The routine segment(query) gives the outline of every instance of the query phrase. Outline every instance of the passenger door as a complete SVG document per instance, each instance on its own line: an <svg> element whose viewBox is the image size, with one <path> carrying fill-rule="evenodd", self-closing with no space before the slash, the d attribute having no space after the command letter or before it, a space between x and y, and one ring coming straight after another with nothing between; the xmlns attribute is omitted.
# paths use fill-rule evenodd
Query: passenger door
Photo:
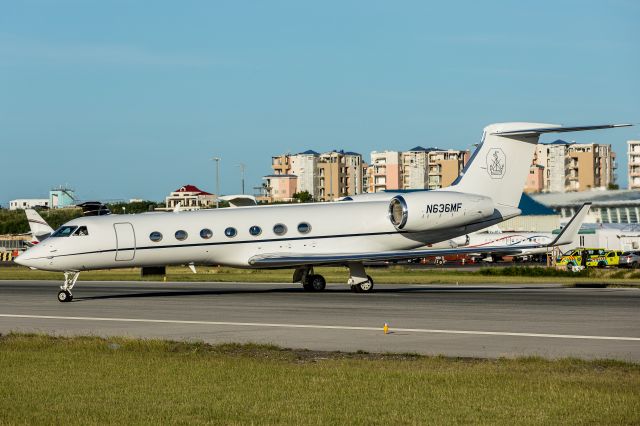
<svg viewBox="0 0 640 426"><path fill-rule="evenodd" d="M135 234L133 226L131 223L115 223L114 226L116 237L116 250L115 261L130 261L134 259L135 255L136 245Z"/></svg>

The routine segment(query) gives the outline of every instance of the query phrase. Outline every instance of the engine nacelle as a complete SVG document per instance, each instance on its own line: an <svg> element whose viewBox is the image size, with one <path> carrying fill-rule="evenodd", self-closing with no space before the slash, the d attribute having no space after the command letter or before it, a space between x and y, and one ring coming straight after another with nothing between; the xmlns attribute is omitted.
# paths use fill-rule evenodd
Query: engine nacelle
<svg viewBox="0 0 640 426"><path fill-rule="evenodd" d="M390 221L397 229L412 232L418 232L462 226L490 217L494 212L494 205L491 198L479 195L442 191L427 191L397 195L391 199L388 212Z"/></svg>

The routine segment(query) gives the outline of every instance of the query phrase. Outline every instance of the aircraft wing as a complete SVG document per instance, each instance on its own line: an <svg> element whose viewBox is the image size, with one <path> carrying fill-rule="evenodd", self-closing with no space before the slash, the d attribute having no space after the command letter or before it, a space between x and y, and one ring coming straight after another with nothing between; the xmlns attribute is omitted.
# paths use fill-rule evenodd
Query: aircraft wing
<svg viewBox="0 0 640 426"><path fill-rule="evenodd" d="M482 253L494 251L491 247L481 248L434 249L404 250L377 252L349 253L303 254L298 255L289 253L283 254L278 253L258 255L249 259L249 263L253 266L260 267L280 267L306 265L339 264L345 264L351 262L399 260L411 259L430 256L439 256L459 254L463 254ZM507 251L511 254L519 254L523 249L543 247L542 245L533 245Z"/></svg>
<svg viewBox="0 0 640 426"><path fill-rule="evenodd" d="M571 243L576 236L584 219L588 213L591 203L585 203L567 225L563 228L554 241L549 244L538 244L524 245L512 248L490 246L441 249L423 249L354 253L330 253L308 254L276 253L257 255L249 259L249 264L256 267L273 268L309 265L344 264L351 262L398 260L411 259L430 256L439 256L463 254L499 253L503 255L518 255L527 250L558 246Z"/></svg>

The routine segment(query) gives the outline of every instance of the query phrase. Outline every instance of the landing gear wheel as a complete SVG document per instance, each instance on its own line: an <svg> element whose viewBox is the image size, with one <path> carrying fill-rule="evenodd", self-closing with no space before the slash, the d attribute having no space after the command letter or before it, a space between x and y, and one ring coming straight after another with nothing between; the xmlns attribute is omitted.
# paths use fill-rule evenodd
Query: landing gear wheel
<svg viewBox="0 0 640 426"><path fill-rule="evenodd" d="M303 289L306 291L312 291L314 290L313 287L310 282L303 283Z"/></svg>
<svg viewBox="0 0 640 426"><path fill-rule="evenodd" d="M351 286L351 291L359 293L365 293L372 292L374 286L374 282L372 278L368 275L367 276L368 280L364 282L357 284Z"/></svg>
<svg viewBox="0 0 640 426"><path fill-rule="evenodd" d="M321 275L313 275L309 277L309 284L311 287L313 291L322 291L324 290L326 286L326 282L323 276Z"/></svg>
<svg viewBox="0 0 640 426"><path fill-rule="evenodd" d="M58 294L58 298L59 302L71 302L73 298L72 293L67 290L60 290Z"/></svg>

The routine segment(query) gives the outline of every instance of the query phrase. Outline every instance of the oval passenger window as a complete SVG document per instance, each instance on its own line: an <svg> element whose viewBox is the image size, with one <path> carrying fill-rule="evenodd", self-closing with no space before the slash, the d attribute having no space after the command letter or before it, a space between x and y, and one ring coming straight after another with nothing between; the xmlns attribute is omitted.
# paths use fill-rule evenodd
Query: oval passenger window
<svg viewBox="0 0 640 426"><path fill-rule="evenodd" d="M151 241L156 242L157 242L161 241L163 237L161 233L156 231L155 231L151 233L149 237Z"/></svg>
<svg viewBox="0 0 640 426"><path fill-rule="evenodd" d="M251 228L250 226L249 232L252 236L256 236L260 235L262 231L260 227L258 226L252 226Z"/></svg>
<svg viewBox="0 0 640 426"><path fill-rule="evenodd" d="M207 228L200 230L200 234L201 238L206 239L210 239L213 235L212 231L209 229L205 229Z"/></svg>
<svg viewBox="0 0 640 426"><path fill-rule="evenodd" d="M225 235L230 238L234 237L237 235L237 231L235 228L231 227L225 229Z"/></svg>
<svg viewBox="0 0 640 426"><path fill-rule="evenodd" d="M276 224L273 228L273 232L277 235L284 235L287 231L287 229L285 225L283 224Z"/></svg>
<svg viewBox="0 0 640 426"><path fill-rule="evenodd" d="M305 222L303 222L298 225L298 231L303 234L306 234L310 232L311 228L310 224Z"/></svg>
<svg viewBox="0 0 640 426"><path fill-rule="evenodd" d="M188 235L186 231L182 230L178 230L175 234L175 238L180 241L187 239Z"/></svg>

